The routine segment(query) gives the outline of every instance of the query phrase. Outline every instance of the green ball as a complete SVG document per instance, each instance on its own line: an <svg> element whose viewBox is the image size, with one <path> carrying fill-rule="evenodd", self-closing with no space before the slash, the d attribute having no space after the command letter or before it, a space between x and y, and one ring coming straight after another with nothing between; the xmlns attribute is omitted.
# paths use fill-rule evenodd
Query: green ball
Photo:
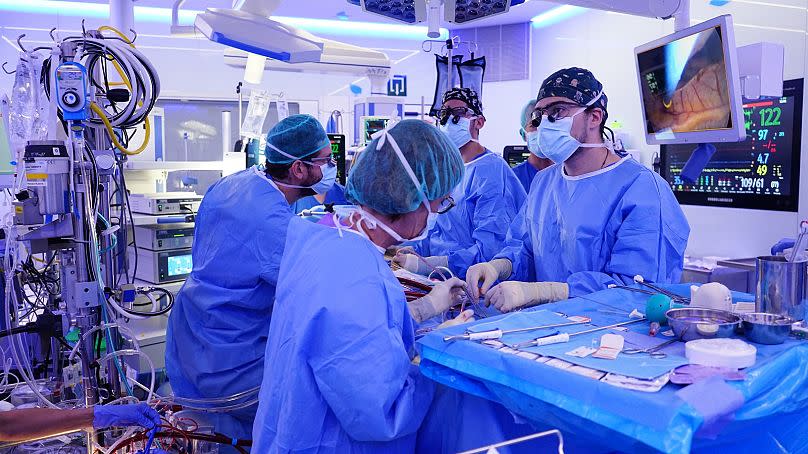
<svg viewBox="0 0 808 454"><path fill-rule="evenodd" d="M645 310L646 318L650 321L660 323L660 325L666 325L667 323L666 312L672 307L672 299L662 294L655 294L648 299L646 305L646 312Z"/></svg>

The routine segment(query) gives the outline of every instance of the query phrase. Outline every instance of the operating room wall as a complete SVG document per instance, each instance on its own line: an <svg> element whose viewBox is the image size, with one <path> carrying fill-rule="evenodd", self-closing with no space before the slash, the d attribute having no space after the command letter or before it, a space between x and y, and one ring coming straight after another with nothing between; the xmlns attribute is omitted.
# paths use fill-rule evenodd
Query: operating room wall
<svg viewBox="0 0 808 454"><path fill-rule="evenodd" d="M574 65L591 69L604 84L609 98L609 116L623 123L623 130L630 138L629 148L636 149L648 154L658 152L659 147L646 145L644 138L638 86L633 51L635 46L673 32L673 21L663 21L597 11L590 11L548 27L533 28L533 61L531 84L535 91L546 76L556 69ZM692 229L687 254L694 256L714 255L738 258L764 254L780 238L795 235L799 220L808 217L808 154L802 153L800 185L800 213L794 213L730 208L682 206ZM806 0L748 1L732 2L722 7L710 6L707 1L692 0L691 17L692 24L723 14L732 14L735 24L736 45L740 46L762 41L778 43L785 46L785 79L800 78L806 74L808 16ZM808 143L808 103L804 104L802 150Z"/></svg>

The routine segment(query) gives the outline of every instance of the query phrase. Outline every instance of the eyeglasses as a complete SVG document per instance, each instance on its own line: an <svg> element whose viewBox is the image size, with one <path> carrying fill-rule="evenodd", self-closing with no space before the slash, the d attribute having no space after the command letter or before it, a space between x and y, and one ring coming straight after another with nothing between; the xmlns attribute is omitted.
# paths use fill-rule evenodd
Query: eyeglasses
<svg viewBox="0 0 808 454"><path fill-rule="evenodd" d="M453 108L441 108L438 112L438 117L441 125L445 125L448 121L450 117L455 117L454 123L456 124L459 119L473 116L475 114L473 110L469 108L465 107L457 107Z"/></svg>
<svg viewBox="0 0 808 454"><path fill-rule="evenodd" d="M444 214L454 207L456 206L455 202L451 196L449 196L442 200L440 205L436 213L440 215L440 214Z"/></svg>
<svg viewBox="0 0 808 454"><path fill-rule="evenodd" d="M569 117L577 113L576 111L584 107L577 104L561 102L552 104L544 108L538 108L532 113L531 120L531 126L538 128L541 123L543 116L547 116L548 120L552 122L561 119Z"/></svg>
<svg viewBox="0 0 808 454"><path fill-rule="evenodd" d="M327 160L326 164L330 167L334 167L338 166L336 160L331 156L327 156L329 157L315 158L314 158L308 161L301 161L308 164L320 166L321 164L317 163L317 161L322 161Z"/></svg>

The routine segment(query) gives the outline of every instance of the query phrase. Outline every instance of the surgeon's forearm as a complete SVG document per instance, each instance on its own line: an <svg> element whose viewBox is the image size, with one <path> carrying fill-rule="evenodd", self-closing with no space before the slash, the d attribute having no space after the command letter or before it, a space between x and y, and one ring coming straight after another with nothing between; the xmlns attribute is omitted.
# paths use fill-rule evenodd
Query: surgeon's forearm
<svg viewBox="0 0 808 454"><path fill-rule="evenodd" d="M56 409L34 408L0 412L0 440L9 442L40 438L67 432L80 430L91 427L93 422L93 408L71 409Z"/></svg>

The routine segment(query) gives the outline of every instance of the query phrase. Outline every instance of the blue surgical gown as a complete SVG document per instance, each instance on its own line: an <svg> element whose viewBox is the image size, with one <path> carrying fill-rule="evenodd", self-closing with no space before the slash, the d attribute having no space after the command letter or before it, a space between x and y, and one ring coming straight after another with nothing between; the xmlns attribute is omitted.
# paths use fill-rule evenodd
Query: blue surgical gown
<svg viewBox="0 0 808 454"><path fill-rule="evenodd" d="M166 368L174 395L189 398L215 398L227 396L260 386L263 370L267 331L272 313L279 268L288 224L293 215L284 196L263 173L251 168L223 178L210 187L201 204L196 218L195 239L192 251L193 269L179 293L169 318L166 339ZM224 414L213 414L217 431L236 438L249 438L257 404L246 409Z"/></svg>
<svg viewBox="0 0 808 454"><path fill-rule="evenodd" d="M564 174L562 165L555 165L540 172L534 180L525 204L509 230L507 245L496 257L509 259L513 265L512 280L565 282L569 284L571 298L604 289L610 284L631 284L635 275L641 275L648 281L664 283L679 283L683 267L683 258L690 230L687 220L667 183L656 174L628 156L611 166L579 177L570 177Z"/></svg>
<svg viewBox="0 0 808 454"><path fill-rule="evenodd" d="M414 353L414 323L409 314L402 288L373 244L358 234L295 219L290 222L277 290L277 298L266 348L266 365L261 386L259 407L253 430L253 453L413 453L416 433L431 403L435 386L411 363Z"/></svg>
<svg viewBox="0 0 808 454"><path fill-rule="evenodd" d="M335 183L329 191L325 194L324 204L345 205L349 204L346 199L344 193L344 187L338 183ZM299 214L304 210L309 209L322 204L313 196L308 196L300 199L291 205L292 213Z"/></svg>
<svg viewBox="0 0 808 454"><path fill-rule="evenodd" d="M526 160L516 166L512 169L518 180L519 180L526 192L529 192L532 181L535 176L538 172L536 168Z"/></svg>
<svg viewBox="0 0 808 454"><path fill-rule="evenodd" d="M414 249L423 256L448 256L449 267L456 276L464 277L467 269L473 264L490 260L504 245L508 226L515 217L525 200L526 194L519 181L507 164L500 156L486 150L483 154L466 164L463 180L452 195L457 205L444 214L438 216L436 226L430 233L428 238L413 244Z"/></svg>

